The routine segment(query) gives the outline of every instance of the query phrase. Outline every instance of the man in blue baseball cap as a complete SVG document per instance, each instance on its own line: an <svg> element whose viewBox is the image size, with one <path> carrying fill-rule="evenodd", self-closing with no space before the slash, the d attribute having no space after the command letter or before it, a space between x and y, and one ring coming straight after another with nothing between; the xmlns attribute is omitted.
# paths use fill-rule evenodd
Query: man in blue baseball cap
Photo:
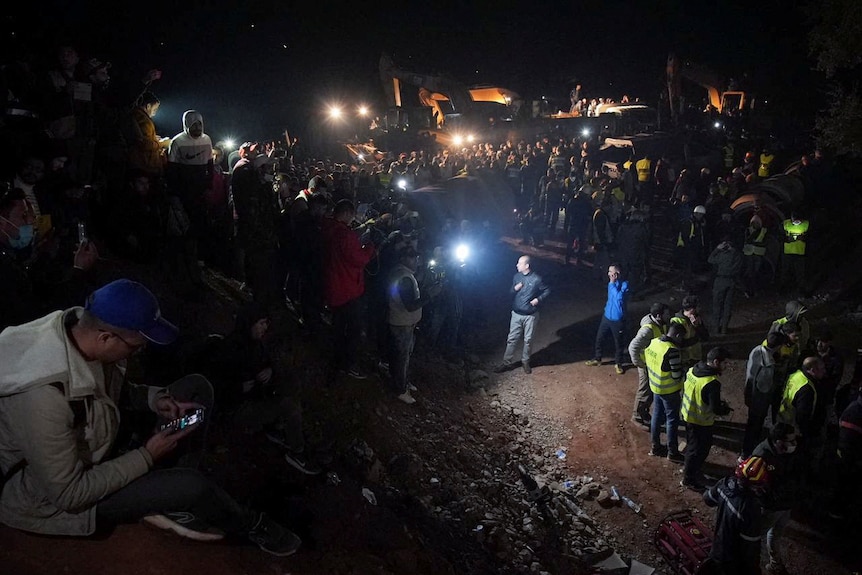
<svg viewBox="0 0 862 575"><path fill-rule="evenodd" d="M198 429L195 424L178 431L169 428L156 432L140 447L116 456L112 451L120 426L120 395L132 408L156 413L161 421L176 419L204 404L179 399L181 389L209 389L211 407L211 385L202 375L190 375L166 387L135 385L125 381L125 360L148 344L167 345L176 340L178 329L162 317L156 297L140 283L124 279L103 286L88 297L85 306L54 312L29 323L4 329L0 335L0 474L0 523L23 530L50 535L87 536L106 526L140 520L199 541L219 540L227 533L247 537L265 551L278 556L287 556L298 550L300 538L263 514L238 505L230 496L193 468L164 468L164 460L176 450L178 442Z"/></svg>

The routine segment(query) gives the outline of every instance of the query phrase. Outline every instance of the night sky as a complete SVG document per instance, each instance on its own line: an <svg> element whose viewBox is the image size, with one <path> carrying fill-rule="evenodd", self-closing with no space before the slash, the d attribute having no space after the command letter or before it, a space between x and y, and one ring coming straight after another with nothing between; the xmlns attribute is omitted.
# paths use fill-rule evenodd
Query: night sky
<svg viewBox="0 0 862 575"><path fill-rule="evenodd" d="M621 96L624 92L654 103L663 86L665 63L669 50L742 82L745 88L795 111L817 108L816 76L811 73L805 35L811 24L805 8L792 8L775 0L756 2L567 2L541 3L482 2L466 7L450 2L408 3L253 2L195 1L121 3L123 8L104 8L104 3L62 2L38 3L39 15L5 16L5 41L14 30L18 41L32 44L38 55L49 59L52 46L62 40L77 46L82 54L112 61L116 80L140 78L150 67L163 69L163 78L152 86L163 103L155 122L160 132L169 135L181 129L181 112L192 107L203 113L206 130L216 141L229 135L239 139L277 138L285 127L298 135L319 129L327 103L385 105L377 68L381 52L389 52L400 67L425 73L447 72L465 84L486 83L509 87L528 99L566 98L573 79L580 79L588 96Z"/></svg>

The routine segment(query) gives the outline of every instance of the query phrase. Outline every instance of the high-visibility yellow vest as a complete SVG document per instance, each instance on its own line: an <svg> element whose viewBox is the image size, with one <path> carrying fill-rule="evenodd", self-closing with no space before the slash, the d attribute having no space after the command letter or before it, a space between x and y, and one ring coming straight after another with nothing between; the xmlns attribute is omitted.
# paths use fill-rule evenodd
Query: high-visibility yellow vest
<svg viewBox="0 0 862 575"><path fill-rule="evenodd" d="M683 234L681 231L678 236L677 247L685 247L689 241L694 237L695 233L695 225L692 221L691 224L690 231L687 238L683 238Z"/></svg>
<svg viewBox="0 0 862 575"><path fill-rule="evenodd" d="M627 160L627 161L623 163L623 169L627 172L630 168L632 164L632 162L631 160Z"/></svg>
<svg viewBox="0 0 862 575"><path fill-rule="evenodd" d="M772 154L767 155L762 153L760 156L760 164L758 170L758 176L762 178L769 177L771 168L771 164L774 159L774 155Z"/></svg>
<svg viewBox="0 0 862 575"><path fill-rule="evenodd" d="M663 370L662 366L666 353L672 348L677 348L672 342L662 340L658 338L652 340L650 344L644 351L644 357L649 379L650 389L655 393L661 395L670 394L679 391L682 387L682 382L674 381L671 372Z"/></svg>
<svg viewBox="0 0 862 575"><path fill-rule="evenodd" d="M638 182L648 182L650 178L651 172L651 162L648 158L644 158L636 162L636 167Z"/></svg>
<svg viewBox="0 0 862 575"><path fill-rule="evenodd" d="M785 387L780 406L778 419L782 422L791 425L796 425L796 412L793 403L796 395L805 385L810 385L815 394L815 405L816 403L816 388L804 373L800 369L791 375L788 379Z"/></svg>
<svg viewBox="0 0 862 575"><path fill-rule="evenodd" d="M766 228L762 227L757 236L752 240L747 239L743 247L743 255L748 256L754 255L759 256L764 256L766 253L766 249L764 240L767 232Z"/></svg>
<svg viewBox="0 0 862 575"><path fill-rule="evenodd" d="M800 238L801 234L806 234L809 228L809 221L803 219L799 224L795 224L789 219L783 221L783 228L785 232L784 253L790 255L805 255L806 249L806 243L805 239Z"/></svg>
<svg viewBox="0 0 862 575"><path fill-rule="evenodd" d="M711 426L714 424L715 416L709 405L704 402L702 396L702 392L704 388L708 383L717 379L714 375L698 377L693 374L693 369L689 369L685 378L681 405L680 414L684 421L697 425L706 426Z"/></svg>
<svg viewBox="0 0 862 575"><path fill-rule="evenodd" d="M666 326L660 326L652 322L646 324L651 330L653 334L653 339L659 338L667 333L667 329Z"/></svg>
<svg viewBox="0 0 862 575"><path fill-rule="evenodd" d="M683 326L685 330L684 339L687 342L693 339L698 339L695 343L680 348L681 357L684 365L690 365L699 361L702 359L702 344L696 334L696 329L688 319L684 317L673 316L670 322L677 323Z"/></svg>

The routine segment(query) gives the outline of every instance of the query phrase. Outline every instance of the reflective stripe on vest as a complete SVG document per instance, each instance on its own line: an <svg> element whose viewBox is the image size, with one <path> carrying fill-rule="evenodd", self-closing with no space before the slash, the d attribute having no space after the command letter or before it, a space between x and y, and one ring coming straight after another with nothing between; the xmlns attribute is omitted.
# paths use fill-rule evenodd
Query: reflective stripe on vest
<svg viewBox="0 0 862 575"><path fill-rule="evenodd" d="M765 236L767 231L766 228L762 228L755 239L751 240L747 240L743 248L743 255L749 256L751 255L764 256L766 252L764 241Z"/></svg>
<svg viewBox="0 0 862 575"><path fill-rule="evenodd" d="M648 182L650 178L651 161L645 158L636 162L636 168L638 180L640 182Z"/></svg>
<svg viewBox="0 0 862 575"><path fill-rule="evenodd" d="M707 426L714 425L715 415L707 404L703 402L702 393L705 386L710 382L717 379L714 375L698 377L693 374L693 369L689 369L685 379L680 414L683 420L696 425Z"/></svg>
<svg viewBox="0 0 862 575"><path fill-rule="evenodd" d="M651 391L656 394L663 395L672 393L678 391L682 388L682 382L677 382L673 379L670 371L663 371L662 366L666 355L669 350L675 347L672 342L654 339L644 351L644 357L647 369Z"/></svg>
<svg viewBox="0 0 862 575"><path fill-rule="evenodd" d="M758 170L758 177L764 178L769 177L770 173L771 165L774 159L774 155L760 154L760 164Z"/></svg>
<svg viewBox="0 0 862 575"><path fill-rule="evenodd" d="M794 224L790 219L783 221L783 228L785 232L784 253L792 255L805 255L806 249L806 241L803 239L798 239L800 235L807 233L810 223L805 219L798 224Z"/></svg>
<svg viewBox="0 0 862 575"><path fill-rule="evenodd" d="M806 385L810 385L815 394L815 406L816 404L816 389L805 374L799 369L788 378L784 391L779 411L779 421L796 426L796 411L793 402L797 393Z"/></svg>

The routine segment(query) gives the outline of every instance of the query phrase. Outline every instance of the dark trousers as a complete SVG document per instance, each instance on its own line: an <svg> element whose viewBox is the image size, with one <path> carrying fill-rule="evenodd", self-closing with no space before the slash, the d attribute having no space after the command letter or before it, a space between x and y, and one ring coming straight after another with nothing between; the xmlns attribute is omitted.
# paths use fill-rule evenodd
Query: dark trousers
<svg viewBox="0 0 862 575"><path fill-rule="evenodd" d="M332 308L332 315L334 335L334 344L336 367L340 369L350 369L358 367L358 353L361 335L361 300L357 298L341 306Z"/></svg>
<svg viewBox="0 0 862 575"><path fill-rule="evenodd" d="M713 441L713 426L703 426L690 423L686 423L686 429L687 445L685 450L684 475L685 480L691 482L696 481L698 473L709 454Z"/></svg>
<svg viewBox="0 0 862 575"><path fill-rule="evenodd" d="M415 325L405 326L399 326L389 325L390 332L392 343L392 356L390 360L390 372L396 393L402 394L408 391L408 378L409 362L415 343Z"/></svg>
<svg viewBox="0 0 862 575"><path fill-rule="evenodd" d="M615 348L615 363L620 366L623 365L623 354L626 349L624 343L624 320L614 321L607 318L603 315L596 335L594 359L601 360L602 356L602 345L605 338L609 335L612 337Z"/></svg>
<svg viewBox="0 0 862 575"><path fill-rule="evenodd" d="M146 515L185 511L190 512L210 525L230 534L245 535L253 528L258 517L257 513L240 505L218 486L195 470L183 468L153 470L100 501L97 506L97 524L107 523L112 525L137 522Z"/></svg>
<svg viewBox="0 0 862 575"><path fill-rule="evenodd" d="M753 450L762 439L763 433L763 426L769 410L769 398L762 400L763 405L756 404L752 403L748 410L748 416L743 439L741 456L745 457L750 456Z"/></svg>

